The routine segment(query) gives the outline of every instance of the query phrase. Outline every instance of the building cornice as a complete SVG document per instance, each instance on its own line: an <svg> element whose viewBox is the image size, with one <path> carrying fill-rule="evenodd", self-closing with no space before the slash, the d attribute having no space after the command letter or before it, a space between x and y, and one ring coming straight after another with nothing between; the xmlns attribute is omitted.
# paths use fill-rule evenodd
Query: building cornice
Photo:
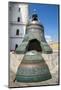
<svg viewBox="0 0 61 90"><path fill-rule="evenodd" d="M11 38L25 38L23 37L8 37Z"/></svg>

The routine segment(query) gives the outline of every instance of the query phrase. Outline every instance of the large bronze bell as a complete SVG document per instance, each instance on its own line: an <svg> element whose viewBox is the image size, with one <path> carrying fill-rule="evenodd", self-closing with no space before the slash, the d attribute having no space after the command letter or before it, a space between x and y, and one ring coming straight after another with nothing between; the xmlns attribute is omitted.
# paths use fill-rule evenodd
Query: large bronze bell
<svg viewBox="0 0 61 90"><path fill-rule="evenodd" d="M25 54L23 59L21 63L18 68L16 75L16 81L21 82L38 82L50 79L51 77L51 75L49 69L42 56L41 53L48 53L48 54L52 53L52 50L47 43L44 37L44 29L43 25L41 25L39 24L37 14L33 14L32 17L32 21L28 23L27 27L26 28L26 33L23 41L21 45L16 49L16 53L19 54L23 53Z"/></svg>

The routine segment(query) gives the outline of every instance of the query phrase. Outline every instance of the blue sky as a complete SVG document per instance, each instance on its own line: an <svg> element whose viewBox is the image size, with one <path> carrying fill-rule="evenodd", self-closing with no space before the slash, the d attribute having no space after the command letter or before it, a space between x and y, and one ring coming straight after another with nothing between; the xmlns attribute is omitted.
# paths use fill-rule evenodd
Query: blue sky
<svg viewBox="0 0 61 90"><path fill-rule="evenodd" d="M38 17L39 19L41 24L43 24L44 28L45 35L47 35L51 36L54 41L57 41L58 39L58 5L54 5L40 4L29 4L29 15L32 15L32 14L35 8L36 10L37 15L38 13ZM30 16L30 17L31 17L32 16Z"/></svg>

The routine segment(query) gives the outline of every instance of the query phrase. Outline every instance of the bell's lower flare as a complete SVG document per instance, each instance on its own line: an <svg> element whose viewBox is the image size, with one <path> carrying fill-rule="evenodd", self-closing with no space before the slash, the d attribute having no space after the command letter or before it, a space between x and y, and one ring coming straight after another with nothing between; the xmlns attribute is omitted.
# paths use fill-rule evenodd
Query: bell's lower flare
<svg viewBox="0 0 61 90"><path fill-rule="evenodd" d="M21 63L18 68L16 76L16 81L21 82L39 82L44 81L50 79L51 79L51 75L48 67L46 63L41 55L41 53L33 50L34 51L27 52L24 57Z"/></svg>

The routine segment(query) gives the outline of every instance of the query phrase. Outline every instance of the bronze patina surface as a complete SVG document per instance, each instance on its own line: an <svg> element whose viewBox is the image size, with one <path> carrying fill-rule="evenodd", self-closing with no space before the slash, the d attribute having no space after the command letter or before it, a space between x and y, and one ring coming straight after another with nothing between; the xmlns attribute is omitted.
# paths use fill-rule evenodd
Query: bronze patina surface
<svg viewBox="0 0 61 90"><path fill-rule="evenodd" d="M43 59L41 55L41 53L38 53L34 55L29 55L25 54L25 55L22 62L21 63L18 68L16 76L16 80L19 82L37 82L50 79L51 78L51 74L50 73L47 65ZM38 58L38 59L37 60L37 58Z"/></svg>
<svg viewBox="0 0 61 90"><path fill-rule="evenodd" d="M37 19L35 20L31 19L33 20L27 24L26 31L23 42L22 43L16 50L16 54L17 52L18 54L27 52L27 50L35 50L39 51L43 53L47 53L45 54L49 53L47 54L52 53L52 50L46 41L44 35L44 26L43 25L39 23Z"/></svg>
<svg viewBox="0 0 61 90"><path fill-rule="evenodd" d="M16 49L16 53L19 54L24 53L25 55L21 63L18 68L16 75L16 81L21 82L38 82L50 79L51 77L51 75L48 67L41 54L44 53L48 54L52 53L52 50L46 41L44 35L44 29L43 25L39 24L38 19L36 14L35 13L32 17L32 21L28 23L26 29L26 33L23 41L21 45Z"/></svg>

